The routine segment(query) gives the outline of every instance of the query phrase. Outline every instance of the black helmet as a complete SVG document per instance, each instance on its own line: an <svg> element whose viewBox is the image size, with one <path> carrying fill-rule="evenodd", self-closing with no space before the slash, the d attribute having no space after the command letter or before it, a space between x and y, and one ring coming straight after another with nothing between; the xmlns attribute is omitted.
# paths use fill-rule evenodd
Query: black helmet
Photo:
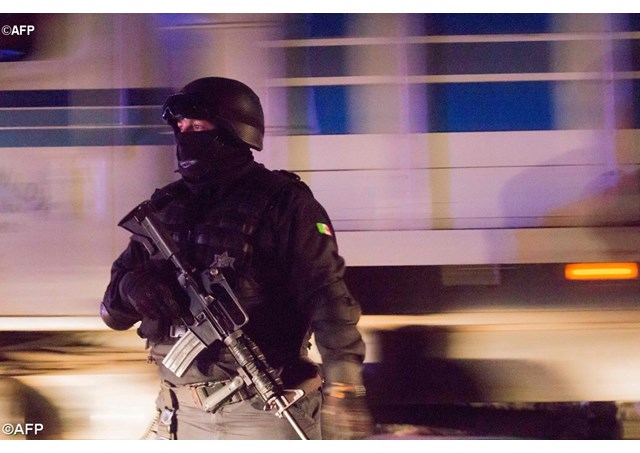
<svg viewBox="0 0 640 453"><path fill-rule="evenodd" d="M215 120L219 125L248 146L259 151L263 149L264 128L264 116L260 100L256 93L246 85L236 80L218 77L206 77L190 82L178 93L170 96L166 101L163 107L163 119L173 126L178 121L184 118Z"/></svg>

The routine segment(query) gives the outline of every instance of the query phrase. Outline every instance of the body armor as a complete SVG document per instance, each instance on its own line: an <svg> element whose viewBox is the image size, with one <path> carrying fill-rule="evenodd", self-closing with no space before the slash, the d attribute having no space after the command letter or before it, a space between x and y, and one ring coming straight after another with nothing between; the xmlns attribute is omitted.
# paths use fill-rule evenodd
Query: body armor
<svg viewBox="0 0 640 453"><path fill-rule="evenodd" d="M254 237L264 213L269 207L276 194L288 184L301 184L297 175L284 171L270 171L256 163L251 170L241 178L218 200L212 200L205 196L195 196L183 181L177 181L155 192L151 200L158 212L159 218L180 248L189 258L199 272L215 266L223 273L249 315L249 323L244 329L250 337L259 342L270 363L275 366L300 356L300 347L308 343L308 333L288 327L308 325L308 319L303 322L282 323L282 319L294 319L302 314L292 313L284 276L274 261L274 250L255 249ZM199 367L204 374L211 374L210 362L226 362L225 358L205 355L200 360ZM295 345L284 352L282 345ZM280 322L264 322L266 319L280 319ZM221 288L217 297L226 297Z"/></svg>
<svg viewBox="0 0 640 453"><path fill-rule="evenodd" d="M215 267L225 271L225 276L232 281L236 280L238 275L250 273L252 253L252 237L257 228L263 213L268 207L273 196L287 184L299 181L299 176L285 171L271 171L257 166L235 184L233 189L219 201L211 202L204 197L194 197L188 187L180 180L162 189L158 189L151 199L159 214L160 219L179 246L189 254L195 266L201 269Z"/></svg>

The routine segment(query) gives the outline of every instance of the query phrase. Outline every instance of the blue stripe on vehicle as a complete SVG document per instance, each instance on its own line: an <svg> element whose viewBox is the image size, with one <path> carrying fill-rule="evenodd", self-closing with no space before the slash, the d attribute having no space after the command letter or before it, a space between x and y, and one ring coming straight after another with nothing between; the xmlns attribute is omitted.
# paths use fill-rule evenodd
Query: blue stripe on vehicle
<svg viewBox="0 0 640 453"><path fill-rule="evenodd" d="M0 130L0 147L38 147L93 146L158 145L173 144L173 139L170 130L161 120L161 106L173 89L161 88L101 89L77 90L16 90L0 92L0 128L7 128Z"/></svg>
<svg viewBox="0 0 640 453"><path fill-rule="evenodd" d="M488 34L511 34L534 33L544 33L552 31L552 14L500 14L486 13L484 14L423 14L422 19L422 28L419 32L420 35L465 35Z"/></svg>
<svg viewBox="0 0 640 453"><path fill-rule="evenodd" d="M511 131L516 130L548 130L554 128L553 113L552 84L547 82L505 82L495 83L436 84L429 86L426 91L429 113L425 129L429 132Z"/></svg>
<svg viewBox="0 0 640 453"><path fill-rule="evenodd" d="M407 30L408 35L459 35L482 34L544 33L552 31L553 21L552 14L543 14L410 14L414 26ZM356 36L364 36L368 33L360 27L354 27L350 24L354 19L362 20L363 14L331 14L292 14L287 16L286 33L286 39L305 39Z"/></svg>
<svg viewBox="0 0 640 453"><path fill-rule="evenodd" d="M410 14L412 26L405 31L409 36L482 35L527 34L539 34L559 31L568 32L603 32L603 21L593 20L559 21L562 15L546 13L486 13L480 14L446 13L444 14ZM355 19L359 20L363 19L363 14L288 14L285 39L303 39L364 36L368 33L360 27L349 26ZM611 31L640 31L640 14L610 14L609 21L612 27Z"/></svg>
<svg viewBox="0 0 640 453"><path fill-rule="evenodd" d="M56 147L89 146L169 145L173 143L173 136L160 133L154 129L142 128L110 128L108 129L41 129L19 130L0 130L0 147Z"/></svg>
<svg viewBox="0 0 640 453"><path fill-rule="evenodd" d="M428 111L424 113L424 122L416 121L420 125L416 133L433 132L506 131L517 130L545 130L554 129L552 97L553 84L549 82L502 82L498 83L462 83L423 85L411 85L412 96L426 96ZM300 129L300 134L346 134L356 132L350 127L348 105L349 91L353 87L341 86L323 86L319 87L290 87L290 102L309 98L300 95L299 91L311 92L315 102L290 107L298 116L305 112L310 126L306 129Z"/></svg>
<svg viewBox="0 0 640 453"><path fill-rule="evenodd" d="M413 133L444 132L478 132L601 128L601 115L577 115L573 117L563 117L561 122L555 118L557 92L581 92L588 88L589 81L533 81L529 82L481 82L477 83L417 84L410 86L409 90L411 99L423 99L427 110L422 112L423 118L413 118ZM288 89L291 114L297 118L307 117L306 128L299 125L290 131L291 135L313 135L358 133L357 126L350 117L349 103L355 96L359 86L322 86L318 87L292 87ZM640 109L632 100L640 98L640 80L620 80L619 104L626 103L629 109L629 117L618 127L625 127L631 121L631 128L640 128ZM385 106L379 106L379 116L384 122ZM310 98L316 102L308 102ZM376 116L374 111L370 116Z"/></svg>
<svg viewBox="0 0 640 453"><path fill-rule="evenodd" d="M115 106L111 108L100 107L89 109L85 108L47 109L37 108L21 109L0 109L0 127L57 127L97 125L106 126L149 125L157 126L162 124L158 107L132 107L124 108Z"/></svg>
<svg viewBox="0 0 640 453"><path fill-rule="evenodd" d="M285 27L286 35L286 39L317 38L342 37L346 36L349 30L348 25L349 20L358 15L353 15L338 13L323 13L315 14L291 14L286 16L287 22Z"/></svg>
<svg viewBox="0 0 640 453"><path fill-rule="evenodd" d="M0 108L51 107L112 106L158 105L159 109L166 99L174 90L167 88L129 88L127 89L99 89L77 90L13 90L0 92Z"/></svg>

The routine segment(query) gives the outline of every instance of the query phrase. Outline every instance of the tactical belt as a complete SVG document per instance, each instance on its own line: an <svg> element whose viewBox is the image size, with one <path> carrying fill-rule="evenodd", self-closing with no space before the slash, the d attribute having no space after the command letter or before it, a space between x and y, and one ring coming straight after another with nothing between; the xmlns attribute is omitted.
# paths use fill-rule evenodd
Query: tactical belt
<svg viewBox="0 0 640 453"><path fill-rule="evenodd" d="M175 385L167 381L162 382L163 390L167 391L172 394L178 406L194 407L199 409L203 409L203 404L206 398L230 383L230 379L223 381L217 381L183 385ZM231 397L226 400L225 404L233 403L251 399L257 393L247 391L244 387L234 392Z"/></svg>

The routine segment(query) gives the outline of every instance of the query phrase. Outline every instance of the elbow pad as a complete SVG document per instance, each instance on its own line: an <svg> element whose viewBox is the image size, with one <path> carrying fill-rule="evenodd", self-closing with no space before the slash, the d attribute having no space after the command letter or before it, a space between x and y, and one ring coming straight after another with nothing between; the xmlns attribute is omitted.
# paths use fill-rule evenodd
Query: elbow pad
<svg viewBox="0 0 640 453"><path fill-rule="evenodd" d="M342 280L324 288L314 295L313 299L315 308L314 313L314 321L340 321L355 325L358 321L361 315L361 308L358 302L351 295L345 283Z"/></svg>
<svg viewBox="0 0 640 453"><path fill-rule="evenodd" d="M361 308L358 302L352 297L343 281L339 281L325 288L314 296L315 308L312 324L314 330L316 344L323 360L322 366L326 383L348 383L356 385L362 385L362 365L365 356L366 346L357 327L361 314Z"/></svg>
<svg viewBox="0 0 640 453"><path fill-rule="evenodd" d="M138 320L126 319L117 319L110 314L107 309L103 302L100 306L100 316L103 322L110 328L114 330L126 330L133 326Z"/></svg>

